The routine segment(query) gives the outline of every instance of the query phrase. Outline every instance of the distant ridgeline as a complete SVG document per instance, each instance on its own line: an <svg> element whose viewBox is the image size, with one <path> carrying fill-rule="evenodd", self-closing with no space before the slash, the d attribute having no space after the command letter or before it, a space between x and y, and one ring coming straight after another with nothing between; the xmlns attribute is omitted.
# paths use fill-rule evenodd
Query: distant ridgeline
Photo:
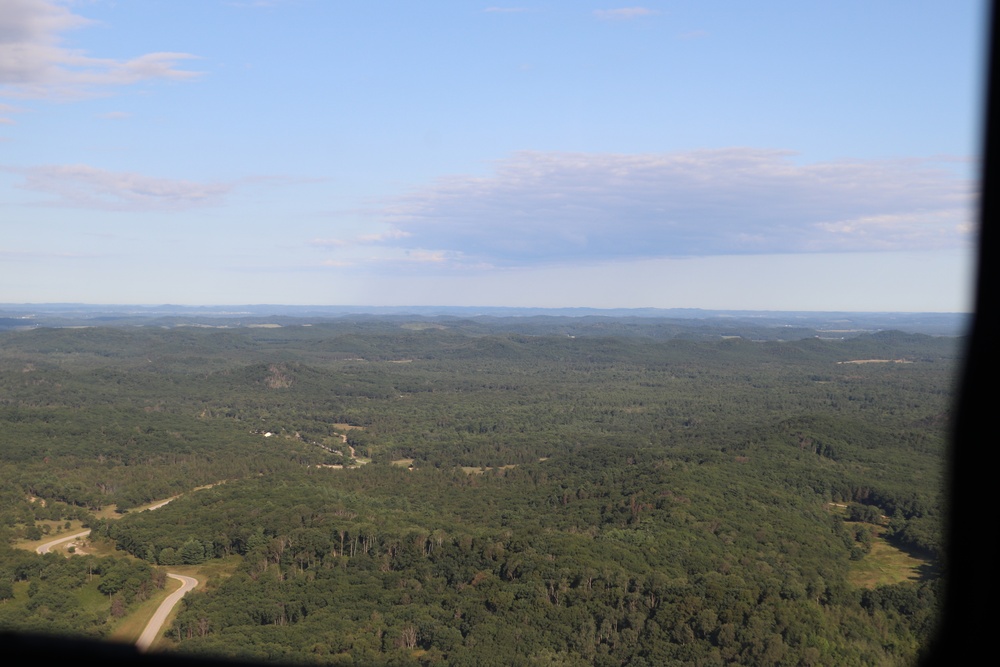
<svg viewBox="0 0 1000 667"><path fill-rule="evenodd" d="M0 330L44 327L112 326L213 327L296 326L318 324L337 326L393 327L408 324L413 328L442 326L469 334L523 333L537 335L596 335L707 339L727 335L763 340L793 340L813 336L841 338L887 330L950 336L965 335L971 317L964 313L895 313L740 311L641 308L627 309L560 308L447 307L267 306L101 306L82 304L0 304Z"/></svg>
<svg viewBox="0 0 1000 667"><path fill-rule="evenodd" d="M897 331L861 332L862 319L807 316L797 326L776 316L719 318L447 314L346 316L143 313L135 316L73 312L6 312L44 325L0 334L0 628L117 637L174 566L198 570L208 587L189 594L163 642L179 652L336 664L804 664L912 664L937 620L941 554L945 436L963 339ZM36 555L34 545L88 527L93 531L81 555ZM173 495L179 498L154 512L127 511Z"/></svg>

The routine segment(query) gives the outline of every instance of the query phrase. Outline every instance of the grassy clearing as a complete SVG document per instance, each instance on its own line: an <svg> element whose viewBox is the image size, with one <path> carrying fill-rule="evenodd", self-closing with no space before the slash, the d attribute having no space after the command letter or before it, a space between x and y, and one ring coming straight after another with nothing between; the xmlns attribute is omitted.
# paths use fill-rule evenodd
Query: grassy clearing
<svg viewBox="0 0 1000 667"><path fill-rule="evenodd" d="M884 538L885 528L877 526L871 552L859 561L852 561L847 580L854 586L865 588L873 588L879 585L886 585L900 583L906 581L916 581L937 575L937 567L933 562L919 558L895 547ZM844 522L848 525L854 525L849 522Z"/></svg>
<svg viewBox="0 0 1000 667"><path fill-rule="evenodd" d="M517 467L517 464L509 464L497 467L480 467L460 466L460 469L467 474L481 475L492 470L508 470Z"/></svg>
<svg viewBox="0 0 1000 667"><path fill-rule="evenodd" d="M909 581L916 581L937 576L938 572L936 564L929 560L918 557L896 547L887 540L885 536L887 530L886 526L873 526L874 530L872 547L871 551L860 560L851 562L848 577L849 583L860 588L873 588L880 585L889 585ZM826 503L825 508L835 515L846 517L848 506L844 503ZM850 529L861 524L854 522L845 521L844 525Z"/></svg>
<svg viewBox="0 0 1000 667"><path fill-rule="evenodd" d="M232 575L243 561L242 557L233 555L226 558L209 560L198 566L174 566L169 569L179 574L183 574L197 578L201 582L215 583ZM199 589L204 585L200 582Z"/></svg>
<svg viewBox="0 0 1000 667"><path fill-rule="evenodd" d="M93 514L99 519L114 519L119 518L123 515L118 512L117 505L109 503Z"/></svg>
<svg viewBox="0 0 1000 667"><path fill-rule="evenodd" d="M407 459L399 459L391 461L391 464L394 466L408 468L414 463L414 459L411 458Z"/></svg>
<svg viewBox="0 0 1000 667"><path fill-rule="evenodd" d="M127 552L117 550L115 543L111 540L99 538L93 539L88 537L86 545L83 547L82 552L100 557L115 556L115 557L136 558Z"/></svg>
<svg viewBox="0 0 1000 667"><path fill-rule="evenodd" d="M100 592L97 587L101 579L99 575L94 575L90 581L85 585L73 591L72 593L85 609L93 611L103 611L105 614L110 607L110 601L107 596Z"/></svg>

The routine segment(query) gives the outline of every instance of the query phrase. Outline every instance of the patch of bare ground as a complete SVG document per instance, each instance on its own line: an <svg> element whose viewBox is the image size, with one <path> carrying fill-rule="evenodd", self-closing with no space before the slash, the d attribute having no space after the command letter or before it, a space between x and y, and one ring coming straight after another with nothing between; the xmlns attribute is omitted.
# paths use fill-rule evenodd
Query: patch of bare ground
<svg viewBox="0 0 1000 667"><path fill-rule="evenodd" d="M431 330L444 330L448 328L443 325L435 323L411 322L413 323L406 323L401 325L401 328L414 331Z"/></svg>
<svg viewBox="0 0 1000 667"><path fill-rule="evenodd" d="M903 359L863 359L861 360L852 360L835 362L839 365L846 364L857 364L880 363L898 363L902 364L909 363L915 363L911 360Z"/></svg>
<svg viewBox="0 0 1000 667"><path fill-rule="evenodd" d="M269 366L269 373L265 381L265 385L269 388L274 389L289 388L292 384L292 379L285 373L283 368L277 365L273 364Z"/></svg>
<svg viewBox="0 0 1000 667"><path fill-rule="evenodd" d="M467 474L481 475L492 470L508 470L517 467L517 464L508 464L503 466L493 467L460 466L460 469Z"/></svg>

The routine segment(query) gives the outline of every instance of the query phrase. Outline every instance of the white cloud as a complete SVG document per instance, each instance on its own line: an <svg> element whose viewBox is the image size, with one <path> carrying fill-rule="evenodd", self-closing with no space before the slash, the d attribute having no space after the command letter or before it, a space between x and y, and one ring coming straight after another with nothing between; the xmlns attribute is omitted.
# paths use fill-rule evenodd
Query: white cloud
<svg viewBox="0 0 1000 667"><path fill-rule="evenodd" d="M640 7L631 7L627 8L622 8L603 10L594 10L594 15L601 20L627 20L656 14L656 10Z"/></svg>
<svg viewBox="0 0 1000 667"><path fill-rule="evenodd" d="M100 118L112 120L117 120L126 119L131 117L132 113L117 111L104 113L99 115Z"/></svg>
<svg viewBox="0 0 1000 667"><path fill-rule="evenodd" d="M19 187L53 195L57 198L51 203L62 206L111 210L177 210L219 203L232 188L231 184L201 183L184 180L159 178L128 172L113 172L86 165L50 165L20 169L8 168L4 170L22 174L25 180Z"/></svg>
<svg viewBox="0 0 1000 667"><path fill-rule="evenodd" d="M358 237L358 242L369 243L376 243L389 240L402 239L410 236L412 234L396 229L392 229L387 231L379 233L362 235Z"/></svg>
<svg viewBox="0 0 1000 667"><path fill-rule="evenodd" d="M427 263L440 264L446 262L447 254L445 251L431 251L418 249L406 252L406 260L416 263Z"/></svg>
<svg viewBox="0 0 1000 667"><path fill-rule="evenodd" d="M198 76L197 72L176 69L177 62L196 57L185 53L163 52L145 54L129 60L120 60L92 57L81 51L61 46L61 33L87 26L93 22L71 12L68 8L51 0L3 0L4 5L0 13L0 94L9 97L71 99L92 95L107 87L133 84L143 80L156 79L184 80Z"/></svg>
<svg viewBox="0 0 1000 667"><path fill-rule="evenodd" d="M466 265L520 266L661 257L885 250L919 250L960 247L968 241L974 198L972 185L923 160L841 161L797 165L791 151L735 148L646 155L522 152L498 163L493 177L453 176L387 203L381 218L398 233L378 235L383 247L445 253L439 257Z"/></svg>

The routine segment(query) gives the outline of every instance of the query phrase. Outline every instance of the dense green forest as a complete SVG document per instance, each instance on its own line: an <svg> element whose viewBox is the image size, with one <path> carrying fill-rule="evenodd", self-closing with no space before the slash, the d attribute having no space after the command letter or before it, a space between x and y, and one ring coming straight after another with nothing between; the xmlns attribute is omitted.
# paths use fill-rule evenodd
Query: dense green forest
<svg viewBox="0 0 1000 667"><path fill-rule="evenodd" d="M583 335L526 333L409 323L399 317L264 328L54 328L0 333L0 628L106 636L114 620L160 587L170 566L218 563L205 587L188 595L166 637L175 651L324 664L806 665L911 664L932 635L939 609L940 573L948 571L941 548L945 439L962 340L889 331L840 339L754 340L736 330L724 336L646 335L625 323ZM120 549L115 557L39 555L12 546L78 524ZM863 586L852 576L878 542L926 563L917 579ZM152 500L180 496L155 512L128 512Z"/></svg>

